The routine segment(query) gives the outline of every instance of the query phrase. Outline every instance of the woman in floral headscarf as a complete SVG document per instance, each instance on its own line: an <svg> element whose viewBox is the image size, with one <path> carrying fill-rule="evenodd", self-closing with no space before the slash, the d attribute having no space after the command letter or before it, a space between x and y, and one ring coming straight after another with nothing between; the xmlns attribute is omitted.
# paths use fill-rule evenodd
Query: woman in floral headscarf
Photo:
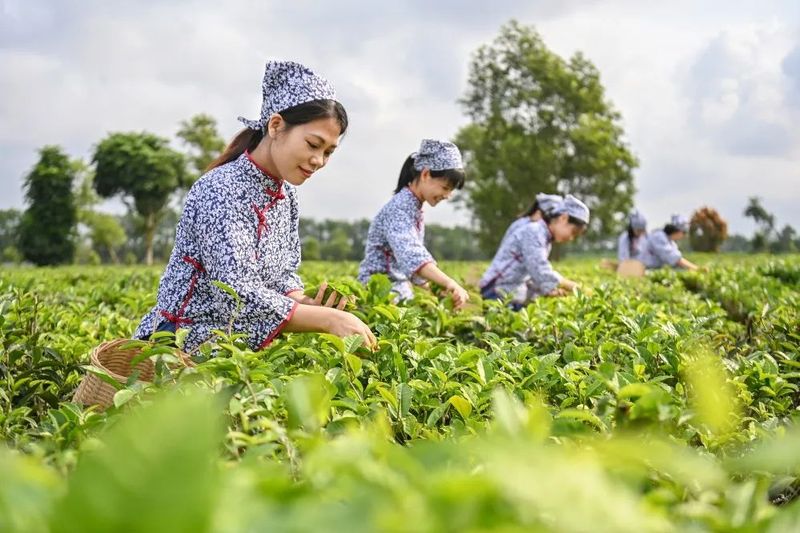
<svg viewBox="0 0 800 533"><path fill-rule="evenodd" d="M293 62L269 61L266 66L262 87L263 99L260 120L239 119L246 126L189 191L177 229L174 248L159 286L156 306L143 318L135 334L136 338L147 338L155 331L174 331L183 327L189 328L183 347L188 352L213 336L213 330L232 327L235 332L244 333L252 350L263 348L282 331L310 331L327 332L342 336L360 334L373 346L376 340L369 328L357 317L342 310L345 300L335 307L335 298L323 303L321 293L314 299L304 296L302 282L297 274L300 262L299 215L296 189L327 163L349 125L343 105L336 101L333 86L304 66ZM222 282L236 291L239 301L218 286L215 281Z"/></svg>
<svg viewBox="0 0 800 533"><path fill-rule="evenodd" d="M689 224L685 217L674 214L664 228L653 231L648 237L642 255L642 261L648 269L656 269L666 265L691 270L698 270L698 266L683 257L676 242L684 237L689 229Z"/></svg>
<svg viewBox="0 0 800 533"><path fill-rule="evenodd" d="M422 207L426 202L433 207L443 200L448 199L453 190L462 188L465 178L461 155L457 147L450 142L424 139L418 151L408 156L402 168L393 197L381 209L371 223L365 247L365 256L359 268L359 280L365 284L372 275L379 273L387 275L393 283L393 290L400 301L413 298L412 284L423 285L430 281L442 286L452 297L456 308L463 306L469 298L468 293L455 281L440 269L424 244L424 224Z"/></svg>
<svg viewBox="0 0 800 533"><path fill-rule="evenodd" d="M510 298L515 309L519 308L529 300L542 295L561 296L578 287L577 283L562 276L551 267L549 256L553 242L569 242L583 233L589 223L590 213L588 207L573 195L568 195L549 212L544 213L540 220L519 226L506 238L498 249L490 265L480 281L481 294L484 299L499 299Z"/></svg>

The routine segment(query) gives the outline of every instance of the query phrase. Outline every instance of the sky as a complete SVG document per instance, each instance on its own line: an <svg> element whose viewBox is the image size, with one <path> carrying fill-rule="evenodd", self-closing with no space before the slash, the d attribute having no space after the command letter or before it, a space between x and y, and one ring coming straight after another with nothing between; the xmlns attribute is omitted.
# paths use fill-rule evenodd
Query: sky
<svg viewBox="0 0 800 533"><path fill-rule="evenodd" d="M228 0L119 0L0 0L0 208L23 208L22 180L37 160L37 149L48 144L60 144L71 156L90 160L94 145L110 132L146 130L173 139L181 121L201 112L212 115L226 140L239 130L238 116L258 118L264 62L269 59L289 59L305 64L333 82L350 118L350 130L327 166L299 189L303 217L345 219L370 218L390 196L404 158L425 138L451 139L468 120L457 100L465 94L471 54L496 37L502 25L513 19L536 28L549 48L566 59L579 50L599 68L608 99L621 114L627 142L641 164L635 171L636 203L654 227L663 224L673 212L688 215L700 205L717 207L733 233L751 234L755 226L741 215L750 196L759 196L778 222L800 228L800 97L800 4L797 0L723 1L572 0L410 1L405 2ZM470 213L451 201L426 210L427 223L471 224ZM103 208L117 211L121 204L108 201Z"/></svg>

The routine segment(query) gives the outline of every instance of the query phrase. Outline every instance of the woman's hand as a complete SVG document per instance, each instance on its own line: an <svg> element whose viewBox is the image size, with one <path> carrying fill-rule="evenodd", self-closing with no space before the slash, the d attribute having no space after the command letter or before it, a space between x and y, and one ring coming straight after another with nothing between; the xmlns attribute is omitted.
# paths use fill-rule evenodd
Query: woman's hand
<svg viewBox="0 0 800 533"><path fill-rule="evenodd" d="M452 296L455 308L459 310L469 299L469 293L456 282L439 269L433 261L422 266L415 274L444 288L445 291Z"/></svg>
<svg viewBox="0 0 800 533"><path fill-rule="evenodd" d="M333 291L323 304L324 296L328 286L327 282L323 282L320 286L317 294L315 298L308 297L300 290L293 291L286 295L301 304L308 305L321 306L335 308L340 310L344 308L348 302L354 302L354 297L346 297L335 291ZM339 300L337 304L337 297Z"/></svg>
<svg viewBox="0 0 800 533"><path fill-rule="evenodd" d="M553 297L562 297L567 295L568 294L568 290L566 288L558 287L557 288L546 294L546 296Z"/></svg>
<svg viewBox="0 0 800 533"><path fill-rule="evenodd" d="M355 315L337 309L329 315L326 326L327 332L341 337L346 337L352 335L361 335L368 347L373 350L377 347L377 340L368 326Z"/></svg>
<svg viewBox="0 0 800 533"><path fill-rule="evenodd" d="M295 308L284 329L289 332L326 332L342 337L346 337L350 335L360 335L364 339L366 346L374 351L377 347L377 340L368 326L353 314L334 308L318 305L298 304Z"/></svg>
<svg viewBox="0 0 800 533"><path fill-rule="evenodd" d="M328 286L327 282L322 282L312 304L322 306L334 308L342 311L348 302L352 301L352 299L341 294L333 290L323 304L325 292ZM337 305L336 301L338 296L339 300Z"/></svg>
<svg viewBox="0 0 800 533"><path fill-rule="evenodd" d="M450 294L453 299L455 309L459 309L464 306L469 299L469 295L467 291L457 283L451 280L451 283L444 287L448 294Z"/></svg>
<svg viewBox="0 0 800 533"><path fill-rule="evenodd" d="M559 289L563 289L567 292L573 292L580 289L580 285L576 282L573 281L566 278L562 278L559 284Z"/></svg>

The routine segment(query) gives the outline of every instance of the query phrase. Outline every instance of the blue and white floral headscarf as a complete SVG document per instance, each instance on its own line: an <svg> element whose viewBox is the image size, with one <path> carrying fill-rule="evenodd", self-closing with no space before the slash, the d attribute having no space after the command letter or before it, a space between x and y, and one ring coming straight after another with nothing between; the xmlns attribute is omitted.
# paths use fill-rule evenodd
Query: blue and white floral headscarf
<svg viewBox="0 0 800 533"><path fill-rule="evenodd" d="M547 215L551 214L555 208L559 206L564 200L562 196L554 194L539 193L535 197L537 203L540 210Z"/></svg>
<svg viewBox="0 0 800 533"><path fill-rule="evenodd" d="M308 68L298 63L287 61L268 61L262 83L263 99L260 120L249 120L239 116L238 120L247 127L254 130L263 131L271 115L306 102L322 99L335 99L335 89L329 81L317 75Z"/></svg>
<svg viewBox="0 0 800 533"><path fill-rule="evenodd" d="M419 150L413 154L415 170L420 171L426 168L432 171L438 171L452 169L459 169L463 168L463 164L461 154L458 148L451 142L428 139L423 139L420 146Z"/></svg>
<svg viewBox="0 0 800 533"><path fill-rule="evenodd" d="M677 214L671 215L670 223L681 231L685 233L689 231L689 222L684 216Z"/></svg>
<svg viewBox="0 0 800 533"><path fill-rule="evenodd" d="M590 212L588 207L583 202L572 195L568 193L565 197L563 202L556 207L553 211L556 214L566 213L570 216L588 225L590 218Z"/></svg>
<svg viewBox="0 0 800 533"><path fill-rule="evenodd" d="M628 219L630 227L634 230L646 230L647 225L647 221L645 217L642 213L636 210L631 212Z"/></svg>

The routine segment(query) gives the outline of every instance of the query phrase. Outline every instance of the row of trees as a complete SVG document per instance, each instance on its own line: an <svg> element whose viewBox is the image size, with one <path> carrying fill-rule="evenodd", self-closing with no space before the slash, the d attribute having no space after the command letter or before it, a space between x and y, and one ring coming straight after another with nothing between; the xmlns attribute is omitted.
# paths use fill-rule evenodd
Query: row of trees
<svg viewBox="0 0 800 533"><path fill-rule="evenodd" d="M316 221L300 218L300 233L304 259L343 260L360 261L364 255L364 249L370 222L366 219L351 222L335 220ZM435 224L426 224L425 244L434 257L447 260L471 260L486 259L487 255L478 245L476 232L468 228L460 227L447 227Z"/></svg>
<svg viewBox="0 0 800 533"><path fill-rule="evenodd" d="M114 215L87 209L80 209L78 216L80 230L72 241L74 245L73 261L84 264L117 263L134 264L147 254L141 218L132 214ZM363 257L369 223L367 219L351 222L339 220L317 220L301 218L300 231L304 260L350 261L360 261ZM426 227L426 245L435 257L446 260L475 260L486 259L487 255L478 247L476 232L465 227L447 227L429 223ZM18 248L18 241L22 212L14 209L0 210L0 262L18 263L25 260ZM171 253L179 212L169 206L161 215L152 240L152 257L155 262L165 262Z"/></svg>
<svg viewBox="0 0 800 533"><path fill-rule="evenodd" d="M170 140L147 132L111 133L97 144L90 163L71 158L59 146L46 146L39 150L39 159L24 181L25 198L29 207L20 215L12 209L2 213L4 258L10 259L18 255L23 259L38 265L69 263L88 246L97 255L107 255L113 263L119 261L119 251L129 240L142 242L144 263L153 264L153 251L160 225L168 221L174 230L176 202L226 145L217 132L215 120L207 115L199 114L181 123L177 136L186 150L180 152L171 146ZM119 197L127 207L126 216L118 217L95 210L101 199Z"/></svg>

